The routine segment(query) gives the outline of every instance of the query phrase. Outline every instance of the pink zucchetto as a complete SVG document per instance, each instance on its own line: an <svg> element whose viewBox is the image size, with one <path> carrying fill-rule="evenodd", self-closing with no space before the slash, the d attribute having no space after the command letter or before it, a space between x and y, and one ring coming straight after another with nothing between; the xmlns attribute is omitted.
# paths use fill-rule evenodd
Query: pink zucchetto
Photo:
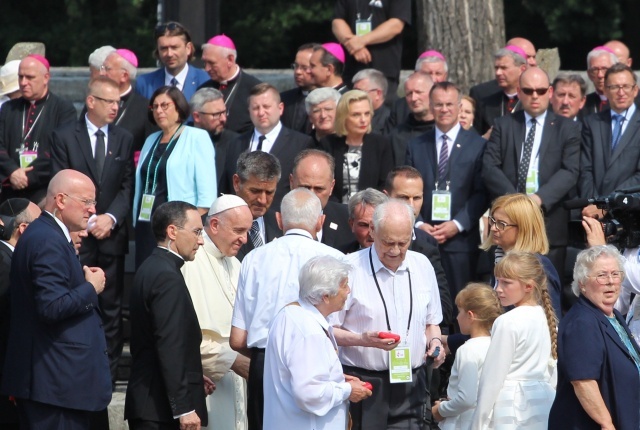
<svg viewBox="0 0 640 430"><path fill-rule="evenodd" d="M207 44L221 47L226 48L233 50L237 50L234 43L231 38L230 38L224 34L223 34L212 37L213 38L208 39Z"/></svg>
<svg viewBox="0 0 640 430"><path fill-rule="evenodd" d="M124 49L117 49L116 52L119 55L135 67L137 68L138 66L138 60L136 56L131 50L126 49L122 48Z"/></svg>
<svg viewBox="0 0 640 430"><path fill-rule="evenodd" d="M600 50L608 52L615 55L615 53L611 48L604 46L598 46L594 48L593 47L592 51Z"/></svg>
<svg viewBox="0 0 640 430"><path fill-rule="evenodd" d="M508 45L504 47L506 48L505 49L509 50L519 55L525 60L527 60L528 57L524 50L517 46L513 45Z"/></svg>
<svg viewBox="0 0 640 430"><path fill-rule="evenodd" d="M434 57L439 58L443 61L446 62L446 60L444 56L439 52L435 50L430 50L423 52L419 57L419 59L430 57Z"/></svg>
<svg viewBox="0 0 640 430"><path fill-rule="evenodd" d="M345 63L345 54L343 49L341 45L340 44L331 42L332 43L326 43L322 44L322 47L328 52L338 59L341 63Z"/></svg>
<svg viewBox="0 0 640 430"><path fill-rule="evenodd" d="M50 69L50 64L48 60L43 56L38 54L30 54L25 58L32 58L44 65L48 72Z"/></svg>

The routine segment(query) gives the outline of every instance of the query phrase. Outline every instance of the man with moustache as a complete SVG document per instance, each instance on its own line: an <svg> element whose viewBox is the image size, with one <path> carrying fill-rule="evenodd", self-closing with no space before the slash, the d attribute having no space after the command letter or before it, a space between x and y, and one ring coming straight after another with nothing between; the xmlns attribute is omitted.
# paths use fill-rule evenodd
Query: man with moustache
<svg viewBox="0 0 640 430"><path fill-rule="evenodd" d="M284 126L296 131L303 133L308 134L311 126L305 109L305 100L307 96L315 87L315 82L311 73L310 60L314 50L319 45L315 43L307 43L300 46L297 51L294 62L291 66L293 70L293 75L296 87L281 93L280 96L284 106L284 110L281 119Z"/></svg>
<svg viewBox="0 0 640 430"><path fill-rule="evenodd" d="M554 80L552 86L553 89L550 101L554 112L559 115L563 116L572 120L577 120L584 105L586 100L586 83L580 75L574 74L560 73Z"/></svg>

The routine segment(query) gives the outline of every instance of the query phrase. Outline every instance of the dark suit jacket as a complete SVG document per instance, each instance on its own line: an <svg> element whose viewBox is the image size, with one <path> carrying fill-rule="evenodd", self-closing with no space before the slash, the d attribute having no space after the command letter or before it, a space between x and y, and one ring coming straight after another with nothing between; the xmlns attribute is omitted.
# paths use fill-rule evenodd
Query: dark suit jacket
<svg viewBox="0 0 640 430"><path fill-rule="evenodd" d="M509 98L507 96L502 90L501 92L491 94L483 99L476 108L476 112L474 122L476 130L478 130L480 134L484 134L493 126L496 119L509 114L508 107ZM514 112L522 109L520 101L518 101L514 106Z"/></svg>
<svg viewBox="0 0 640 430"><path fill-rule="evenodd" d="M312 148L315 146L311 137L291 130L283 126L272 147L269 152L279 160L281 167L281 177L277 187L274 199L273 206L276 210L279 210L280 203L285 194L290 191L289 176L292 171L294 159L302 150ZM221 187L218 192L225 193L234 193L233 186L233 175L236 173L237 161L241 153L246 151L250 148L251 140L254 130L252 130L238 137L236 141L229 144L224 168L225 170L221 177Z"/></svg>
<svg viewBox="0 0 640 430"><path fill-rule="evenodd" d="M59 407L91 411L103 410L111 400L111 379L106 343L98 308L98 297L92 285L86 280L75 250L51 215L43 211L41 216L30 224L16 246L12 261L10 296L11 305L11 325L6 359L3 372L2 393Z"/></svg>
<svg viewBox="0 0 640 430"><path fill-rule="evenodd" d="M238 134L230 130L224 129L221 134L216 135L209 133L215 149L216 168L218 188L219 192L223 192L220 187L221 181L224 173L226 169L225 164L227 155L230 149L230 146L234 144L239 136ZM232 182L227 187L231 186L231 190L224 190L225 193L232 193Z"/></svg>
<svg viewBox="0 0 640 430"><path fill-rule="evenodd" d="M49 92L49 97L45 105L45 109L32 132L33 142L38 142L38 157L31 165L35 168L27 174L29 185L25 190L16 191L9 187L3 187L3 200L14 197L19 197L37 200L44 196L50 179L50 159L49 136L52 130L59 126L76 120L76 111L71 103ZM21 98L4 103L0 112L0 182L5 183L10 175L20 167L18 151L22 141L22 125L24 112L28 109L29 102Z"/></svg>
<svg viewBox="0 0 640 430"><path fill-rule="evenodd" d="M395 166L400 166L405 164L406 155L408 142L413 138L423 134L433 129L435 121L417 121L413 115L407 115L405 121L397 126L391 133L390 136L392 144Z"/></svg>
<svg viewBox="0 0 640 430"><path fill-rule="evenodd" d="M552 246L565 246L567 242L567 232L568 212L562 207L562 203L576 183L578 178L580 158L580 143L578 127L575 122L548 111L544 124L539 153L539 188L536 194L542 199L546 228L549 241ZM492 199L502 195L516 192L518 167L526 130L524 111L520 111L497 119L484 155L482 177Z"/></svg>
<svg viewBox="0 0 640 430"><path fill-rule="evenodd" d="M360 165L360 172L358 180L358 191L371 187L382 191L388 172L393 169L394 164L392 147L388 138L377 134L365 134L362 147L362 157ZM324 138L320 142L320 148L331 154L335 160L335 184L332 195L338 202L342 202L343 192L343 175L344 155L348 149L345 136L330 135Z"/></svg>
<svg viewBox="0 0 640 430"><path fill-rule="evenodd" d="M283 125L288 128L301 133L308 133L311 129L311 125L309 121L305 106L305 102L306 96L301 88L297 87L280 93L281 100L284 105L284 110L281 119Z"/></svg>
<svg viewBox="0 0 640 430"><path fill-rule="evenodd" d="M125 255L129 246L125 219L131 208L132 195L131 191L133 178L133 137L129 132L119 127L110 124L107 139L107 154L104 164L102 178L97 177L96 166L84 116L74 124L70 124L54 131L51 136L52 159L52 176L64 169L72 169L80 172L91 178L96 188L96 214L103 214L108 213L116 217L117 223L109 237L98 241L92 234L83 240L83 247L98 248L100 252L111 255Z"/></svg>
<svg viewBox="0 0 640 430"><path fill-rule="evenodd" d="M154 71L137 77L135 85L135 91L146 99L150 100L154 92L159 88L165 85L165 69L162 67ZM189 64L186 78L183 86L182 91L187 101L189 101L198 88L204 83L210 79L208 74L203 70Z"/></svg>
<svg viewBox="0 0 640 430"><path fill-rule="evenodd" d="M481 102L485 98L496 93L502 92L502 90L495 79L490 80L476 85L471 88L468 95L476 101L476 105Z"/></svg>
<svg viewBox="0 0 640 430"><path fill-rule="evenodd" d="M486 192L481 179L482 159L486 141L475 132L460 128L449 157L449 175L450 185L449 189L452 195L451 208L452 220L458 221L465 230L459 233L442 245L443 250L453 252L475 252L478 248L479 242L478 221L488 206ZM406 163L416 168L422 175L424 184L425 196L421 212L423 219L430 223L432 208L431 191L435 190L435 185L438 168L438 161L435 137L437 133L434 129L410 141L408 145Z"/></svg>
<svg viewBox="0 0 640 430"><path fill-rule="evenodd" d="M278 226L275 215L276 210L272 209L268 210L263 217L265 228L265 236L266 240L265 244L268 243L277 238L282 237L283 233ZM247 242L240 248L236 257L241 261L243 260L245 256L255 248L249 236Z"/></svg>
<svg viewBox="0 0 640 430"><path fill-rule="evenodd" d="M230 81L224 89L220 89L220 84L212 80L208 80L197 88L211 87L219 90L223 93L228 113L227 121L225 127L230 130L243 134L253 128L249 114L248 101L251 89L262 81L249 74L242 69L235 79Z"/></svg>
<svg viewBox="0 0 640 430"><path fill-rule="evenodd" d="M180 269L185 261L163 248L156 248L140 267L136 274L130 300L131 338L132 367L126 395L125 408L125 419L137 419L145 421L174 422L173 417L195 410L203 425L207 425L207 414L203 384L203 374L200 356L201 331L191 298Z"/></svg>
<svg viewBox="0 0 640 430"><path fill-rule="evenodd" d="M595 91L586 95L585 105L583 107L580 111L581 116L586 118L586 117L592 114L600 112L600 108L601 100L598 94ZM608 107L608 101L604 110Z"/></svg>
<svg viewBox="0 0 640 430"><path fill-rule="evenodd" d="M372 133L379 134L388 134L388 122L390 115L390 109L384 104L374 111L373 117L371 121Z"/></svg>
<svg viewBox="0 0 640 430"><path fill-rule="evenodd" d="M616 190L640 185L640 113L637 107L635 113L630 119L613 153L611 151L612 130L611 125L611 110L607 109L599 113L591 115L584 119L582 130L582 144L580 174L578 186L580 198L589 198L607 195Z"/></svg>
<svg viewBox="0 0 640 430"><path fill-rule="evenodd" d="M338 250L345 246L353 240L349 223L349 217L347 205L329 200L323 210L325 216L325 220L322 229L322 237L321 242Z"/></svg>
<svg viewBox="0 0 640 430"><path fill-rule="evenodd" d="M11 258L13 253L4 243L0 243L0 381L2 378L2 367L4 363L6 355L6 350L9 333L9 327L10 319L9 294ZM0 423L7 423L18 424L17 407L9 401L7 396L0 396Z"/></svg>

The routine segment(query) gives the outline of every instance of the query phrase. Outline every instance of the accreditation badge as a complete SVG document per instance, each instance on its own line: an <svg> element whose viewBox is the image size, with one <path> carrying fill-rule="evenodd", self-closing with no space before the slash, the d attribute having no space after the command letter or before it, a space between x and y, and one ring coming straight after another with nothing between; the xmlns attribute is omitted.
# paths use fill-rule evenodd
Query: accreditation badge
<svg viewBox="0 0 640 430"><path fill-rule="evenodd" d="M370 19L368 20L363 20L359 19L361 20L356 20L356 26L355 24L356 34L358 36L362 36L368 34L372 31L372 24Z"/></svg>
<svg viewBox="0 0 640 430"><path fill-rule="evenodd" d="M143 194L142 199L140 211L138 220L148 222L151 220L151 215L155 197L154 195L147 194Z"/></svg>
<svg viewBox="0 0 640 430"><path fill-rule="evenodd" d="M451 192L444 190L434 190L432 193L432 212L431 217L432 221L447 221L451 220Z"/></svg>
<svg viewBox="0 0 640 430"><path fill-rule="evenodd" d="M536 169L529 169L528 174L526 180L526 193L529 194L533 194L537 192L538 190L538 170Z"/></svg>
<svg viewBox="0 0 640 430"><path fill-rule="evenodd" d="M412 383L412 368L411 363L410 350L408 346L403 347L397 347L389 352L389 369L390 383Z"/></svg>
<svg viewBox="0 0 640 430"><path fill-rule="evenodd" d="M19 156L20 166L22 168L26 168L30 166L32 162L36 160L38 155L36 151L25 150L25 151L20 152Z"/></svg>

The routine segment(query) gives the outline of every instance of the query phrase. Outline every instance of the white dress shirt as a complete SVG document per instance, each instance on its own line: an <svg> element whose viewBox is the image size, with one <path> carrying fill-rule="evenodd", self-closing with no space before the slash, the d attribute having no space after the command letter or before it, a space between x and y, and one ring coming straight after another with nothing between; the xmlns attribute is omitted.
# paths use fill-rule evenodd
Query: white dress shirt
<svg viewBox="0 0 640 430"><path fill-rule="evenodd" d="M436 125L435 129L436 137L436 146L437 156L436 160L439 160L443 145L443 141L442 136L445 135L447 136L447 156L450 160L452 150L456 139L461 127L459 123L458 123L447 132L443 133ZM452 220L460 232L464 231L462 224L458 221L452 218ZM449 176L450 178L452 173L448 170ZM447 168L449 169L450 163Z"/></svg>
<svg viewBox="0 0 640 430"><path fill-rule="evenodd" d="M262 146L262 152L270 152L282 128L281 122L278 122L277 124L271 131L264 135L265 137ZM250 152L256 151L259 143L259 139L262 134L256 129L254 129L250 145Z"/></svg>
<svg viewBox="0 0 640 430"><path fill-rule="evenodd" d="M174 77L178 83L177 83L176 87L181 91L183 90L184 86L187 76L189 68L189 64L186 64L184 68L178 74L174 76L167 72L165 67L165 86L172 86L171 81Z"/></svg>
<svg viewBox="0 0 640 430"><path fill-rule="evenodd" d="M536 127L534 140L529 165L529 171L534 170L539 170L538 163L539 165L539 153L543 131L543 128L547 113L546 109L544 112L535 118L536 122ZM524 150L524 143L532 126L531 119L534 118L525 111L524 113L525 117L525 123L526 127L524 136L521 145L522 145L521 156L522 157Z"/></svg>
<svg viewBox="0 0 640 430"><path fill-rule="evenodd" d="M87 115L85 115L86 124L89 137L91 144L92 154L95 159L96 138L97 139L95 134L98 130L102 130L104 134L104 138L105 146L104 150L106 155L108 152L108 125L99 128L90 121Z"/></svg>
<svg viewBox="0 0 640 430"><path fill-rule="evenodd" d="M247 347L266 348L268 329L273 318L283 306L297 300L299 294L298 275L300 269L310 258L321 255L329 255L340 259L344 257L342 253L313 239L310 233L300 229L289 229L284 236L253 250L243 259L238 284L238 288L231 325L247 331Z"/></svg>
<svg viewBox="0 0 640 430"><path fill-rule="evenodd" d="M349 276L349 284L351 292L342 311L330 315L329 322L333 325L355 333L370 331L388 331L383 303L372 274L369 257L370 253L377 279L387 308L391 331L401 336L400 346L409 345L413 369L423 365L427 348L426 325L438 325L442 320L442 311L435 273L430 261L424 255L408 250L405 256L405 260L395 273L389 270L381 263L373 246L348 255L345 260L353 266ZM388 352L381 349L355 346L340 348L340 359L343 364L376 371L389 370ZM414 306L410 306L409 279L410 279ZM407 338L407 328L410 311L411 315L410 331Z"/></svg>
<svg viewBox="0 0 640 430"><path fill-rule="evenodd" d="M348 399L351 393L351 386L345 380L342 367L338 358L335 340L330 333L331 328L321 313L312 304L299 300L300 306L292 305L286 306L275 316L270 330L265 354L264 377L264 430L294 429L299 430L345 430L347 423Z"/></svg>

